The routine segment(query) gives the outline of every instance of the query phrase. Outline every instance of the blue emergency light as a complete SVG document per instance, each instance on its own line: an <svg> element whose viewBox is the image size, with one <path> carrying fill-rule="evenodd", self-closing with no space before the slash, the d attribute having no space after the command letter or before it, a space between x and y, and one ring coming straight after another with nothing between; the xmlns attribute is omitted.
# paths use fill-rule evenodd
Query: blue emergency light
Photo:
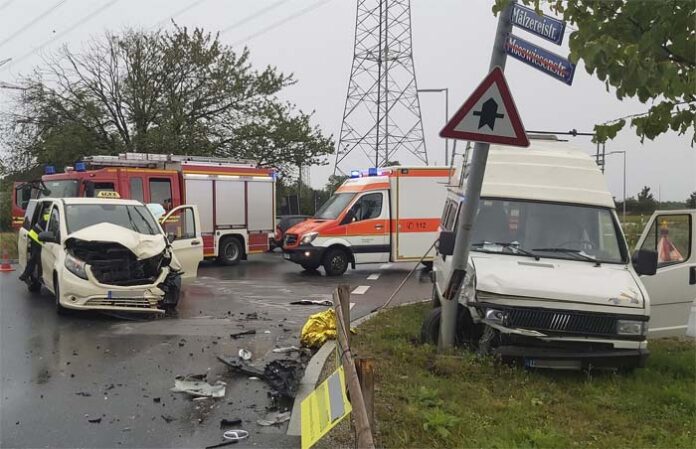
<svg viewBox="0 0 696 449"><path fill-rule="evenodd" d="M372 167L368 169L368 176L377 176L379 175L378 170L378 168L374 167Z"/></svg>
<svg viewBox="0 0 696 449"><path fill-rule="evenodd" d="M350 173L350 178L359 178L360 176L360 171L358 170L352 170Z"/></svg>
<svg viewBox="0 0 696 449"><path fill-rule="evenodd" d="M49 175L57 173L56 172L55 166L50 165L46 165L45 168L45 174Z"/></svg>
<svg viewBox="0 0 696 449"><path fill-rule="evenodd" d="M77 172L82 172L86 171L86 166L85 162L76 162L74 167Z"/></svg>

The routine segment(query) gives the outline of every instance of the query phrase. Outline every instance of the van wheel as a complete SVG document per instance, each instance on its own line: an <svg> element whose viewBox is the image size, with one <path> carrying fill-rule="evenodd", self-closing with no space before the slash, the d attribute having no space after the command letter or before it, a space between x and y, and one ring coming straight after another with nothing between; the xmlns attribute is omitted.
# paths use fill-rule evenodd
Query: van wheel
<svg viewBox="0 0 696 449"><path fill-rule="evenodd" d="M432 294L431 299L433 308L439 308L441 305L438 295L437 290L437 288L435 284L433 284Z"/></svg>
<svg viewBox="0 0 696 449"><path fill-rule="evenodd" d="M327 276L339 276L343 274L347 271L349 260L348 255L345 250L338 248L332 248L327 253L324 259L323 266Z"/></svg>
<svg viewBox="0 0 696 449"><path fill-rule="evenodd" d="M242 246L239 240L233 237L228 237L222 241L219 249L218 262L226 266L236 265L240 262L243 252Z"/></svg>
<svg viewBox="0 0 696 449"><path fill-rule="evenodd" d="M68 313L67 309L60 304L60 290L58 281L56 276L54 275L53 283L55 295L55 304L56 312L60 315L64 315Z"/></svg>
<svg viewBox="0 0 696 449"><path fill-rule="evenodd" d="M422 343L437 345L439 340L440 324L442 309L440 306L429 311L422 324L420 338ZM466 328L469 321L471 321L467 310L459 303L457 310L457 320L455 332L455 345L458 346L468 343L466 335L468 333Z"/></svg>

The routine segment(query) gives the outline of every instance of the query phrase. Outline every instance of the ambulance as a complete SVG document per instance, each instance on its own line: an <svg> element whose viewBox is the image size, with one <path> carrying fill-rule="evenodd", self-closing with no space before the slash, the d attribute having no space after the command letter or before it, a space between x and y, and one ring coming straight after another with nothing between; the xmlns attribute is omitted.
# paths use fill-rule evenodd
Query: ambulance
<svg viewBox="0 0 696 449"><path fill-rule="evenodd" d="M442 210L447 194L447 186L453 171L447 167L412 167L399 166L351 172L351 177L344 182L330 199L309 219L292 227L286 232L283 244L284 258L300 265L307 270L314 270L322 266L328 276L340 276L350 267L354 268L358 264L415 261L423 259L425 264L431 264L434 256L433 245L436 239Z"/></svg>

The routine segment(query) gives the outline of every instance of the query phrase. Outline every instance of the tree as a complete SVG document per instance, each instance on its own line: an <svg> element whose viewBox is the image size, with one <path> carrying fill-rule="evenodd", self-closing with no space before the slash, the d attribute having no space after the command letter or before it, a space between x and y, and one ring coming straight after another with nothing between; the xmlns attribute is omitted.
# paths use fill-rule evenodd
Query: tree
<svg viewBox="0 0 696 449"><path fill-rule="evenodd" d="M595 126L596 140L601 141L614 138L629 120L641 140L654 138L670 129L682 134L692 131L692 147L696 140L696 76L694 72L696 65L696 10L692 2L680 0L577 0L573 1L555 0L550 9L576 28L569 36L570 57L573 62L583 61L587 72L605 82L606 88L615 87L617 99L636 98L641 102L652 104L646 112L617 119ZM500 11L510 0L496 0L494 12ZM527 4L533 4L539 10L540 0L522 0Z"/></svg>
<svg viewBox="0 0 696 449"><path fill-rule="evenodd" d="M108 34L102 39L91 42L84 52L77 54L64 47L21 83L26 88L19 97L14 112L1 118L1 136L9 152L1 168L6 173L45 163L64 166L87 154L115 154L126 151L216 156L255 160L260 166L273 166L285 173L300 162L305 165L325 163L324 156L333 151L332 138L323 136L319 128L311 124L312 114L303 113L292 104L278 100L277 95L282 89L295 83L294 78L270 66L258 71L251 67L248 49L237 53L220 42L218 37L202 30L177 27L172 31L151 32L127 30L119 35Z"/></svg>
<svg viewBox="0 0 696 449"><path fill-rule="evenodd" d="M649 186L644 186L638 194L637 196L636 211L640 213L652 213L657 207L657 202L654 197L650 190L651 190Z"/></svg>
<svg viewBox="0 0 696 449"><path fill-rule="evenodd" d="M696 209L696 191L695 191L690 194L690 195L685 202L686 209L687 208L692 209Z"/></svg>

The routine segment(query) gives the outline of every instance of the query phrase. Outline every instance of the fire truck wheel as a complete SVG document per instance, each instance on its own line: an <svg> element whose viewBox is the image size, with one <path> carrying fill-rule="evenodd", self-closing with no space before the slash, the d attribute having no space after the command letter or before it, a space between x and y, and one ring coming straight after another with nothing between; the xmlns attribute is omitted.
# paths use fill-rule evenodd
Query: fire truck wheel
<svg viewBox="0 0 696 449"><path fill-rule="evenodd" d="M223 240L220 246L218 260L221 264L230 266L231 265L235 265L239 263L241 259L243 253L240 241L233 237L228 237Z"/></svg>
<svg viewBox="0 0 696 449"><path fill-rule="evenodd" d="M338 248L331 248L327 253L324 259L323 266L327 276L339 276L345 273L348 267L349 261L349 257L345 250Z"/></svg>

